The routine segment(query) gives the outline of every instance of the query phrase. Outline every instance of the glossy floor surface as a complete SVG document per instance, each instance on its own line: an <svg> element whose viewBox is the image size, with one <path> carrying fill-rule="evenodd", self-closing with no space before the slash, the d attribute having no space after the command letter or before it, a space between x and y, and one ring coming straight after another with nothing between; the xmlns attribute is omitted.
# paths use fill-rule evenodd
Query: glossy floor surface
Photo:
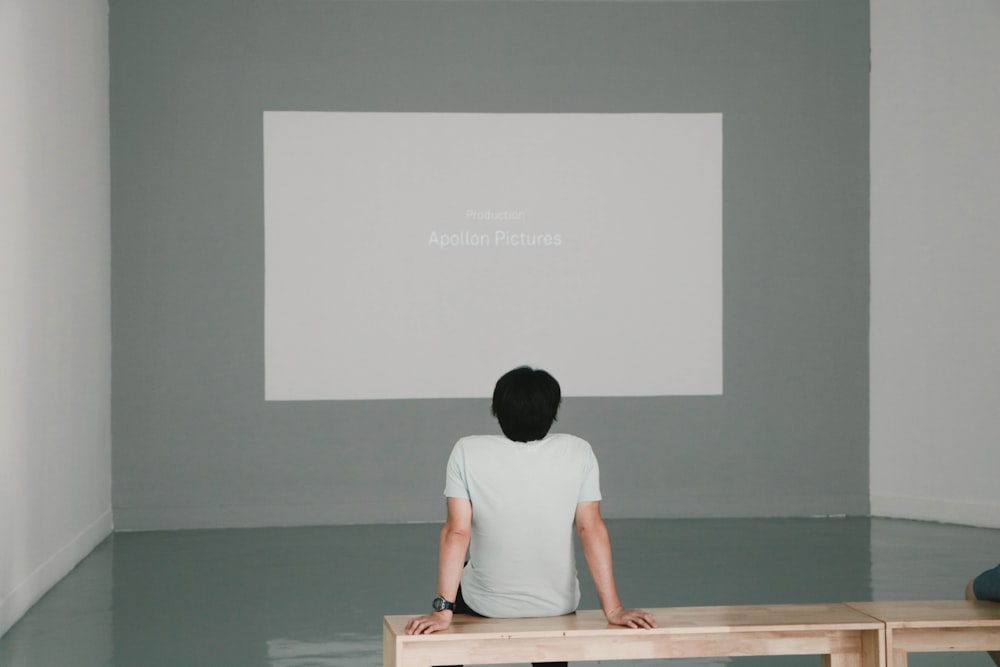
<svg viewBox="0 0 1000 667"><path fill-rule="evenodd" d="M381 616L424 611L433 596L438 525L392 525L239 530L120 533L109 538L0 639L0 665L7 667L375 667L381 664ZM960 598L967 579L1000 561L1000 530L878 519L696 520L609 520L619 591L626 605L660 606ZM659 661L672 667L721 665L792 667L821 664L816 656ZM910 666L993 667L985 654L920 654L911 656ZM582 608L597 608L596 598L581 558Z"/></svg>

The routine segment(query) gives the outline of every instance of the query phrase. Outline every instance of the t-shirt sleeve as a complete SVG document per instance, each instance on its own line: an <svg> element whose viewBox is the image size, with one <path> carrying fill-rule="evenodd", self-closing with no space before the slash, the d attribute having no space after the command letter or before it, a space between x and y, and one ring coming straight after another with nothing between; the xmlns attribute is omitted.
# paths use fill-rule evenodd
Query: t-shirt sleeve
<svg viewBox="0 0 1000 667"><path fill-rule="evenodd" d="M460 442L455 445L449 458L446 470L446 483L444 491L444 496L449 497L469 499L470 495L466 478L465 467L464 450Z"/></svg>
<svg viewBox="0 0 1000 667"><path fill-rule="evenodd" d="M598 462L591 448L588 443L586 450L586 458L584 464L583 480L581 484L579 497L577 502L600 501L602 498L600 489L599 474L599 467Z"/></svg>

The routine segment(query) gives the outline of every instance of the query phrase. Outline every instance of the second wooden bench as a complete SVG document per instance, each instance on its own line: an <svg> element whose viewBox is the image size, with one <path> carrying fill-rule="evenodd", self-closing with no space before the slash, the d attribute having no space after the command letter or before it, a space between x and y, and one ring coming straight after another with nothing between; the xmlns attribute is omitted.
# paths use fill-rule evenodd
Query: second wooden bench
<svg viewBox="0 0 1000 667"><path fill-rule="evenodd" d="M885 651L888 667L907 667L909 652L922 652L1000 651L1000 603L981 601L938 600L934 601L887 601L848 603L851 607L868 615L885 624Z"/></svg>

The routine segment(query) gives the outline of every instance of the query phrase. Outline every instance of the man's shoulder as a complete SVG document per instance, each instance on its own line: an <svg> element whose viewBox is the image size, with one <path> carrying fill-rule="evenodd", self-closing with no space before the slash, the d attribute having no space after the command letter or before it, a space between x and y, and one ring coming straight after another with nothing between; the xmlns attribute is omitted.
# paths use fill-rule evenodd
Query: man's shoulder
<svg viewBox="0 0 1000 667"><path fill-rule="evenodd" d="M514 443L504 436L487 434L464 436L456 442L454 450L461 453L498 451L505 452L511 449L512 444L531 447L542 447L565 452L574 452L582 454L593 455L593 449L588 441L578 436L565 433L550 433L541 440L530 443Z"/></svg>
<svg viewBox="0 0 1000 667"><path fill-rule="evenodd" d="M454 446L453 451L453 456L457 455L464 458L469 456L480 457L484 455L488 452L494 452L503 449L504 444L508 442L503 436L489 435L471 435L465 436L459 439Z"/></svg>
<svg viewBox="0 0 1000 667"><path fill-rule="evenodd" d="M562 433L555 433L546 436L545 440L548 441L589 450L591 446L589 442L581 437L570 434Z"/></svg>
<svg viewBox="0 0 1000 667"><path fill-rule="evenodd" d="M497 435L482 434L478 435L469 435L461 437L456 443L456 447L463 447L486 444L495 444L501 442L505 442L507 438Z"/></svg>

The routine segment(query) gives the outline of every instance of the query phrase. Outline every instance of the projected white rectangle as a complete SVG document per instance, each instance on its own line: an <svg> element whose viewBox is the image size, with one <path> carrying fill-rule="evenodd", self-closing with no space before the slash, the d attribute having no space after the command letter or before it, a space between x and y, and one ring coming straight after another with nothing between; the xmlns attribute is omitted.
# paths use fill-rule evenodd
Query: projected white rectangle
<svg viewBox="0 0 1000 667"><path fill-rule="evenodd" d="M721 395L722 389L722 114L519 114L274 112L264 112L266 399L271 400L320 400L487 397L497 376L516 365L529 364L552 371L570 396Z"/></svg>

